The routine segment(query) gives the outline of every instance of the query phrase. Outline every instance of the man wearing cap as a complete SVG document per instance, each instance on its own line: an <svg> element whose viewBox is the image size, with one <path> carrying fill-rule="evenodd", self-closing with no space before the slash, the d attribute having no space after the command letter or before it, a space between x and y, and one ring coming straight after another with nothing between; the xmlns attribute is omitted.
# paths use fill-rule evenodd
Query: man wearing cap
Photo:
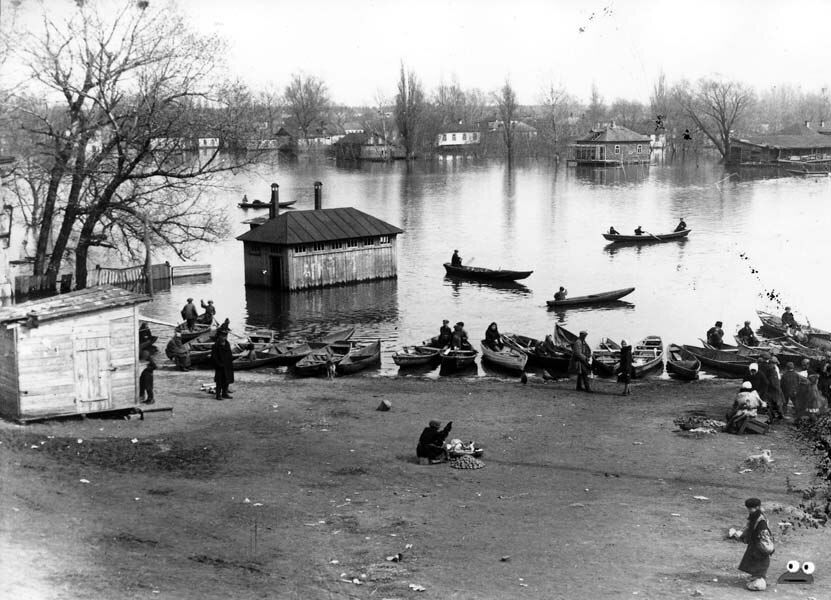
<svg viewBox="0 0 831 600"><path fill-rule="evenodd" d="M760 369L768 380L767 397L763 399L769 404L769 418L771 422L774 420L781 420L785 417L782 412L782 408L785 402L781 386L781 378L778 366L779 362L778 358L769 354L763 354L764 360L760 364Z"/></svg>
<svg viewBox="0 0 831 600"><path fill-rule="evenodd" d="M455 326L451 338L451 349L470 349L467 332L464 329L464 322L458 322Z"/></svg>
<svg viewBox="0 0 831 600"><path fill-rule="evenodd" d="M420 436L417 447L417 457L427 459L432 463L442 462L440 461L447 456L443 445L452 427L452 421L448 422L444 428L440 430L441 424L439 420L430 420L428 427L425 428Z"/></svg>
<svg viewBox="0 0 831 600"><path fill-rule="evenodd" d="M207 304L202 300L200 300L200 303L205 312L198 317L198 321L205 324L212 324L214 321L216 313L216 309L212 300L208 300Z"/></svg>
<svg viewBox="0 0 831 600"><path fill-rule="evenodd" d="M754 346L754 347L759 345L759 341L750 325L751 321L745 321L743 327L738 331L737 336L738 340L743 344L747 346Z"/></svg>
<svg viewBox="0 0 831 600"><path fill-rule="evenodd" d="M770 564L770 555L774 552L773 537L769 529L766 517L762 510L760 498L749 498L745 501L745 505L748 510L748 517L747 524L739 538L742 542L746 543L747 547L738 568L741 571L750 574L751 578L746 587L753 591L764 591L766 587L766 577Z"/></svg>
<svg viewBox="0 0 831 600"><path fill-rule="evenodd" d="M437 339L437 347L443 348L451 343L452 333L453 333L449 325L449 320L443 319L440 329L439 335Z"/></svg>
<svg viewBox="0 0 831 600"><path fill-rule="evenodd" d="M176 364L179 370L184 371L190 370L190 351L188 346L183 343L181 333L176 331L166 347L165 352L166 356Z"/></svg>
<svg viewBox="0 0 831 600"><path fill-rule="evenodd" d="M706 335L708 344L715 348L721 348L723 345L723 340L724 332L722 328L722 321L716 321L713 327L708 330Z"/></svg>
<svg viewBox="0 0 831 600"><path fill-rule="evenodd" d="M231 398L229 391L229 385L234 382L233 357L232 351L229 343L227 339L227 333L219 330L216 335L216 340L211 351L211 360L215 370L216 398L218 400Z"/></svg>
<svg viewBox="0 0 831 600"><path fill-rule="evenodd" d="M683 217L681 217L678 224L675 229L674 232L678 232L685 231L687 227L687 225L684 220Z"/></svg>
<svg viewBox="0 0 831 600"><path fill-rule="evenodd" d="M181 311L181 316L186 322L186 326L189 331L193 331L195 323L197 322L198 314L197 308L193 302L193 298L188 298L186 303Z"/></svg>
<svg viewBox="0 0 831 600"><path fill-rule="evenodd" d="M457 267L461 267L462 265L462 260L459 254L458 253L458 249L454 249L453 256L452 254L451 261L451 266Z"/></svg>
<svg viewBox="0 0 831 600"><path fill-rule="evenodd" d="M560 286L558 291L554 294L554 300L557 301L561 301L566 299L567 297L567 290L562 286Z"/></svg>
<svg viewBox="0 0 831 600"><path fill-rule="evenodd" d="M590 386L588 377L590 370L590 362L591 350L586 341L587 332L584 330L579 332L579 337L572 344L572 354L569 367L570 372L577 374L576 390L581 391L585 390L588 394L592 392Z"/></svg>
<svg viewBox="0 0 831 600"><path fill-rule="evenodd" d="M781 315L781 320L784 325L789 328L796 329L800 329L799 324L796 322L790 306L785 306L785 312Z"/></svg>
<svg viewBox="0 0 831 600"><path fill-rule="evenodd" d="M764 406L764 403L754 389L750 381L744 381L735 399L731 410L726 416L726 422L725 431L729 433L738 433L744 423L747 419L756 417L758 409Z"/></svg>
<svg viewBox="0 0 831 600"><path fill-rule="evenodd" d="M781 377L781 388L783 395L783 403L781 407L782 411L787 410L789 402L793 403L795 410L800 382L800 377L796 371L793 362L787 362Z"/></svg>

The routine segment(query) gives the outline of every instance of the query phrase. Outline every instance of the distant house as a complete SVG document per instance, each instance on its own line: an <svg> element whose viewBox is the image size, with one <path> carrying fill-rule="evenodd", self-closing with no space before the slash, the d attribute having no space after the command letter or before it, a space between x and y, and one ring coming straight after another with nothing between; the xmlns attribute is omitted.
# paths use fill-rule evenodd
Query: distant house
<svg viewBox="0 0 831 600"><path fill-rule="evenodd" d="M365 127L360 123L353 121L344 124L343 128L346 135L353 133L365 133Z"/></svg>
<svg viewBox="0 0 831 600"><path fill-rule="evenodd" d="M750 135L731 137L730 153L728 160L731 164L764 166L801 166L811 163L831 163L831 135L823 134L812 128L810 121L784 129L775 135Z"/></svg>
<svg viewBox="0 0 831 600"><path fill-rule="evenodd" d="M276 150L285 153L292 153L296 152L296 141L294 136L288 131L284 127L280 127L274 134L266 136L258 140L250 140L246 145L247 150Z"/></svg>
<svg viewBox="0 0 831 600"><path fill-rule="evenodd" d="M605 126L591 129L589 133L568 146L568 163L574 165L601 166L614 166L626 164L634 164L649 163L651 155L651 138L647 135L639 134L613 122Z"/></svg>
<svg viewBox="0 0 831 600"><path fill-rule="evenodd" d="M212 137L201 137L197 139L198 145L198 150L211 150L218 149L220 145L220 139Z"/></svg>
<svg viewBox="0 0 831 600"><path fill-rule="evenodd" d="M482 137L482 131L475 125L457 123L452 125L444 126L436 138L436 146L439 152L468 151L474 149L480 144Z"/></svg>
<svg viewBox="0 0 831 600"><path fill-rule="evenodd" d="M84 289L43 299L26 302L0 309L0 345L4 350L0 355L0 414L7 418L21 421L68 415L77 415L131 408L138 405L139 352L138 329L138 304L150 301L150 297L111 286L103 286Z"/></svg>
<svg viewBox="0 0 831 600"><path fill-rule="evenodd" d="M397 277L397 251L396 238L403 230L352 207L323 209L320 200L320 186L315 184L315 210L296 210L277 214L260 225L250 222L252 229L236 238L243 242L245 281L246 286L258 286L286 290L294 290L329 286L355 282Z"/></svg>
<svg viewBox="0 0 831 600"><path fill-rule="evenodd" d="M379 133L349 133L334 143L335 157L340 160L384 161L405 158L404 148L398 144L392 143Z"/></svg>

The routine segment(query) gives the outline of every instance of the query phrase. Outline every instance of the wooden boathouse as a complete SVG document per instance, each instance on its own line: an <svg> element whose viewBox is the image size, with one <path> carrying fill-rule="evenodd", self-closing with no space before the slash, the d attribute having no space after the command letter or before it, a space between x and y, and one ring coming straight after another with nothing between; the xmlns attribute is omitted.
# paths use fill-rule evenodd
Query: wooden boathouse
<svg viewBox="0 0 831 600"><path fill-rule="evenodd" d="M0 405L0 416L20 421L132 408L138 404L139 352L138 333L138 305L151 300L148 296L112 286L100 286L22 303L0 309Z"/></svg>
<svg viewBox="0 0 831 600"><path fill-rule="evenodd" d="M268 220L249 220L252 229L236 238L244 243L245 284L284 290L296 290L397 277L397 237L403 230L353 207L323 209L322 204L322 183L315 181L315 210L288 210L278 215L277 185L273 184Z"/></svg>
<svg viewBox="0 0 831 600"><path fill-rule="evenodd" d="M751 135L731 137L729 163L745 166L771 166L807 170L813 167L821 167L827 170L831 165L831 137L811 128L810 122L792 126L772 135Z"/></svg>
<svg viewBox="0 0 831 600"><path fill-rule="evenodd" d="M603 127L592 128L589 133L568 146L568 154L567 165L572 166L591 166L610 167L631 164L649 164L651 157L651 137L640 134L613 122Z"/></svg>

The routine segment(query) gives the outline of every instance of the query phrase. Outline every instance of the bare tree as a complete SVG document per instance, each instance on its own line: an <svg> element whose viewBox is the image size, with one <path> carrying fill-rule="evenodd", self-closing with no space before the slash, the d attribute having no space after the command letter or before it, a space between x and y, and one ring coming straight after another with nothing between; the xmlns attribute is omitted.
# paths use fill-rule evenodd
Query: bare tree
<svg viewBox="0 0 831 600"><path fill-rule="evenodd" d="M43 15L44 32L31 35L21 53L32 74L34 89L63 100L53 105L21 97L18 108L24 128L20 133L32 145L32 174L40 173L40 184L27 186L36 198L31 213L37 232L34 274L57 273L67 250L74 246L76 286L85 287L89 249L94 246L117 247L108 237L115 223L122 223L122 250L132 248L125 236L137 234L129 225L131 217L148 223L155 242L169 247L185 258L187 241L215 240L227 232L220 213L208 209L191 211L187 227L178 220L179 207L162 200L174 192L197 194L220 173L242 166L248 158L221 155L218 147L196 157L184 152L195 148L198 136L218 138L229 147L242 148L253 134L250 128L250 95L237 84L217 84L217 51L221 41L189 33L181 16L167 8L154 10L128 2L112 17L104 17L94 3L80 3L66 21L59 22Z"/></svg>
<svg viewBox="0 0 831 600"><path fill-rule="evenodd" d="M623 99L616 99L609 108L609 116L618 124L631 129L640 129L646 119L646 113L644 105L640 102Z"/></svg>
<svg viewBox="0 0 831 600"><path fill-rule="evenodd" d="M741 82L702 78L694 88L683 82L676 85L674 94L684 112L705 136L712 141L726 162L730 160L731 134L740 123L753 103L755 96L753 90Z"/></svg>
<svg viewBox="0 0 831 600"><path fill-rule="evenodd" d="M268 133L270 135L274 134L277 129L277 124L281 121L283 109L283 96L274 83L267 83L256 95L256 103L265 120Z"/></svg>
<svg viewBox="0 0 831 600"><path fill-rule="evenodd" d="M555 87L552 82L542 93L541 102L544 113L544 118L542 122L546 124L545 133L549 144L554 145L558 143L565 132L563 130L563 123L569 116L570 110L574 103L574 99L570 96L564 87L561 86Z"/></svg>
<svg viewBox="0 0 831 600"><path fill-rule="evenodd" d="M308 133L310 126L327 114L330 102L326 85L322 80L314 76L298 73L293 75L284 92L284 99L286 107L300 130L304 138L308 138Z"/></svg>
<svg viewBox="0 0 831 600"><path fill-rule="evenodd" d="M511 166L513 157L514 143L515 123L518 107L516 95L509 80L507 78L499 93L494 95L494 97L503 126L501 127L503 141L505 145L509 167Z"/></svg>
<svg viewBox="0 0 831 600"><path fill-rule="evenodd" d="M607 108L596 84L592 82L590 101L587 109L586 116L589 128L593 128L602 122L606 117Z"/></svg>
<svg viewBox="0 0 831 600"><path fill-rule="evenodd" d="M424 107L424 93L420 82L412 70L405 72L405 67L402 61L400 69L400 76L398 84L398 92L396 97L395 114L396 123L401 140L404 146L407 159L412 159L419 144Z"/></svg>

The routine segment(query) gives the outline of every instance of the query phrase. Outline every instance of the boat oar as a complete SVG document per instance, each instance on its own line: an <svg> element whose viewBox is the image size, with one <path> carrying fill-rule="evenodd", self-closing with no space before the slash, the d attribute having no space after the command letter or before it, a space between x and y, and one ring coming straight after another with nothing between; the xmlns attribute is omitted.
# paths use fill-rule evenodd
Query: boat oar
<svg viewBox="0 0 831 600"><path fill-rule="evenodd" d="M659 241L661 241L661 239L647 231L644 231L644 233L646 233L655 239Z"/></svg>
<svg viewBox="0 0 831 600"><path fill-rule="evenodd" d="M467 265L469 266L475 259L475 257L473 257L469 259Z"/></svg>

